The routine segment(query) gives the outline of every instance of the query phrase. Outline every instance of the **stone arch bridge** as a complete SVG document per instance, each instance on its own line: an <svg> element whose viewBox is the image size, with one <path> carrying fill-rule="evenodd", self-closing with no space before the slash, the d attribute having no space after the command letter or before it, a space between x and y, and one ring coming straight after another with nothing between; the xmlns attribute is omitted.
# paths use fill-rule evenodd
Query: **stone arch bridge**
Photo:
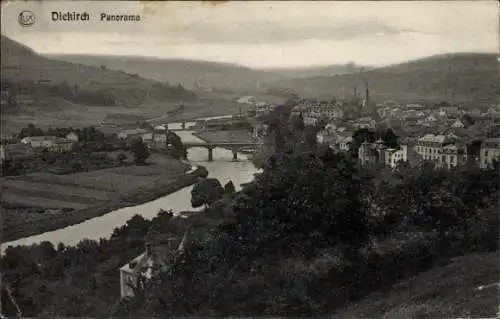
<svg viewBox="0 0 500 319"><path fill-rule="evenodd" d="M261 142L215 142L217 143L211 142L185 142L183 143L187 151L189 148L200 147L208 149L208 161L213 161L213 150L216 148L222 148L227 149L232 151L233 155L233 160L237 160L237 153L243 149L248 148L258 149L263 143Z"/></svg>

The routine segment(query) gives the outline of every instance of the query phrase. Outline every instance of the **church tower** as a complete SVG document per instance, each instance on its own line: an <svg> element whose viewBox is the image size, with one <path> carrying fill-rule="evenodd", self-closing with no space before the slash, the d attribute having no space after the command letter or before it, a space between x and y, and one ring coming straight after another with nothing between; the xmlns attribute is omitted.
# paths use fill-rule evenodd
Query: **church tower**
<svg viewBox="0 0 500 319"><path fill-rule="evenodd" d="M363 108L365 109L369 107L370 98L369 91L368 83L365 79L365 96L363 102Z"/></svg>

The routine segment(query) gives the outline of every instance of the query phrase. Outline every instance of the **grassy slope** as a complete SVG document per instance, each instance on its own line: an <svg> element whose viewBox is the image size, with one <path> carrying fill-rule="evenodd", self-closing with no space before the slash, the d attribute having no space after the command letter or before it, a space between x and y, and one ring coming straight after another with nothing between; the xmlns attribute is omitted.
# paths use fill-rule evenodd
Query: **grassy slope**
<svg viewBox="0 0 500 319"><path fill-rule="evenodd" d="M35 81L42 80L48 80L54 84L66 81L71 84L85 85L94 80L99 80L102 84L117 85L121 83L129 85L150 86L154 84L154 81L145 79L133 79L132 77L121 72L105 70L99 68L80 65L46 58L37 54L29 48L7 38L2 36L1 40L2 52L2 57L1 61L2 69L2 78L13 80L31 80Z"/></svg>
<svg viewBox="0 0 500 319"><path fill-rule="evenodd" d="M498 286L477 291L478 286L491 284L500 282L498 264L499 257L498 251L492 253L470 254L456 258L449 264L435 268L417 275L410 280L398 283L388 290L372 294L361 300L350 305L345 309L334 314L330 317L335 319L362 318L382 318L386 319L407 318L454 318L470 316L476 318L495 317L496 312L499 308Z"/></svg>
<svg viewBox="0 0 500 319"><path fill-rule="evenodd" d="M48 81L54 85L65 81L71 85L77 85L82 88L95 89L108 89L120 94L120 98L131 101L137 99L137 95L149 90L158 82L153 80L136 77L121 71L102 69L98 67L51 59L42 56L37 54L33 50L2 35L1 40L1 57L2 79L14 82L27 81L32 81L36 82L40 80Z"/></svg>
<svg viewBox="0 0 500 319"><path fill-rule="evenodd" d="M364 92L364 80L368 81L371 95L377 97L385 99L417 99L421 98L434 99L450 99L454 90L456 101L477 101L485 97L492 103L497 103L500 96L500 76L495 54L464 53L458 54L442 55L372 70L360 73L326 77L314 77L302 79L297 79L280 83L279 86L291 88L304 95L330 97L334 95L351 95L355 87Z"/></svg>

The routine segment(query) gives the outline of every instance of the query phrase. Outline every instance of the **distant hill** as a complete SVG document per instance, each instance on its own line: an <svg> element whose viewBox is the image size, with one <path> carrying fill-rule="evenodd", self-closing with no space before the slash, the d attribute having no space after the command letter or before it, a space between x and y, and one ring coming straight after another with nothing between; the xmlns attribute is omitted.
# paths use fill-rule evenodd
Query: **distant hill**
<svg viewBox="0 0 500 319"><path fill-rule="evenodd" d="M362 70L367 71L374 68L370 66L359 66L355 64L351 63L350 64L340 65L318 66L308 67L290 68L286 68L266 69L266 70L274 73L279 74L287 78L294 79L323 76L330 76L346 74L354 73L362 71Z"/></svg>
<svg viewBox="0 0 500 319"><path fill-rule="evenodd" d="M418 99L449 100L453 98L457 102L471 102L498 103L500 96L500 74L496 54L466 53L458 53L456 54L440 55L391 66L355 73L342 75L313 77L288 80L277 83L277 87L291 89L302 95L313 96L331 97L335 95L351 95L356 86L360 93L365 91L365 81L368 82L371 96L377 99L412 100Z"/></svg>
<svg viewBox="0 0 500 319"><path fill-rule="evenodd" d="M247 68L236 64L178 59L164 59L145 57L113 56L87 55L50 55L51 58L56 58L61 60L95 66L105 65L108 69L121 70L130 73L136 73L143 77L163 82L167 82L173 85L180 83L185 87L191 89L198 89L205 88L243 92L256 91L266 87L271 83L285 79L285 77L275 73Z"/></svg>
<svg viewBox="0 0 500 319"><path fill-rule="evenodd" d="M334 65L322 67L283 68L267 69L253 69L236 64L204 61L177 59L165 59L146 57L116 56L88 55L50 55L49 57L71 62L95 66L103 65L110 69L121 70L131 73L136 73L143 77L169 83L174 85L180 83L187 88L192 89L208 88L218 90L225 90L244 93L263 92L278 82L293 78L342 74L359 71L362 67L353 64L341 65Z"/></svg>
<svg viewBox="0 0 500 319"><path fill-rule="evenodd" d="M192 100L197 97L194 93L176 86L168 87L154 80L142 78L136 74L128 74L122 71L110 70L106 68L90 66L52 59L39 55L31 49L2 35L1 40L1 75L2 83L40 83L46 86L55 86L65 83L71 90L77 86L79 90L85 90L89 92L104 91L127 104L139 104L146 101L177 101Z"/></svg>

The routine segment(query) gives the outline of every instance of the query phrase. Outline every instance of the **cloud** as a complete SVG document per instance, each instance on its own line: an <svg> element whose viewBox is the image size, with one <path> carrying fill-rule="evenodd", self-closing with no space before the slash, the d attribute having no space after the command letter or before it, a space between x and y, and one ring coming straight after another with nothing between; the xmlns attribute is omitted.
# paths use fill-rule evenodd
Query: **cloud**
<svg viewBox="0 0 500 319"><path fill-rule="evenodd" d="M135 55L154 56L168 58L184 57L193 59L227 61L253 66L328 64L342 63L345 59L364 64L384 64L438 53L464 51L498 51L498 4L493 1L429 1L371 2L349 1L231 2L216 6L194 2L120 2L56 1L39 3L15 1L2 6L2 33L43 53L71 53ZM55 23L49 19L51 10L64 11L87 11L96 17L102 12L113 13L141 13L141 23L103 23L95 19L87 23ZM17 16L22 9L33 10L37 16L37 24L30 29L21 27L17 21Z"/></svg>
<svg viewBox="0 0 500 319"><path fill-rule="evenodd" d="M259 24L251 23L240 23L234 26L217 24L208 24L201 21L187 26L179 33L175 36L179 38L186 37L202 43L276 43L309 39L332 40L338 41L369 37L377 35L396 35L409 32L416 33L428 34L430 33L411 29L394 27L384 24L373 22L369 22L357 24L328 24L316 25L298 24L286 25L275 23L263 23Z"/></svg>

